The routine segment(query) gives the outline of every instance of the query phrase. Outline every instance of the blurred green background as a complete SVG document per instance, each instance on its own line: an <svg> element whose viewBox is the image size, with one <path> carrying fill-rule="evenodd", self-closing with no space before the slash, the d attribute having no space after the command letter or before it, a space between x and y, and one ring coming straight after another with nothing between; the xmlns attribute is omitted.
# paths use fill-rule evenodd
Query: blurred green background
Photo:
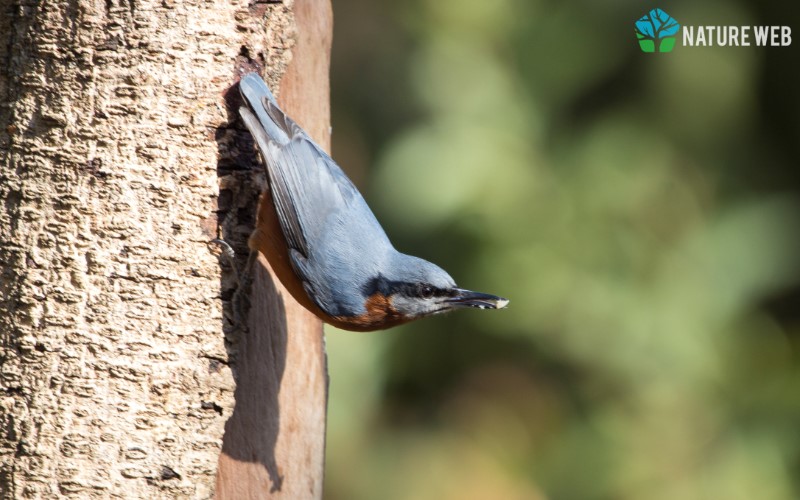
<svg viewBox="0 0 800 500"><path fill-rule="evenodd" d="M509 297L512 304L504 311L463 311L383 332L362 334L328 330L330 389L326 499L800 499L800 197L800 18L796 4L776 1L670 2L519 0L334 0L335 25L332 82L334 157L359 185L398 249L440 263L462 286ZM634 21L657 6L685 25L790 25L795 44L787 48L677 48L670 54L642 54L634 34Z"/></svg>

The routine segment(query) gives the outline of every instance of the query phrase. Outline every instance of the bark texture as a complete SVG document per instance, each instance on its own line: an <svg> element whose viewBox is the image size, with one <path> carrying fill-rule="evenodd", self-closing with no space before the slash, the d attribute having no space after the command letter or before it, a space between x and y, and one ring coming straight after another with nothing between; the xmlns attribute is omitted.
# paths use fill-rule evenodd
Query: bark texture
<svg viewBox="0 0 800 500"><path fill-rule="evenodd" d="M264 268L255 269L248 329L237 328L230 303L231 273L221 276L219 262L206 243L217 235L217 210L243 235L251 230L255 206L230 202L225 186L233 176L244 186L256 176L251 165L231 164L225 139L231 116L224 96L244 66L266 68L265 78L275 88L289 65L296 36L292 1L277 5L245 0L0 0L0 377L0 498L74 497L79 498L211 498L227 421L238 414L256 430L278 425L274 441L280 449L284 428L293 420L252 414L264 406L243 398L264 396L235 386L233 378L246 372L239 362L270 363L245 350L252 345L276 345L273 337L261 337L253 321L277 326L287 347L293 342L293 328L314 330L281 298ZM306 386L297 377L310 368L289 366L296 361L317 363L310 371L324 373L321 333L312 333L310 354L297 358L287 355L272 389L279 394L268 403L292 404L283 397ZM296 478L282 461L295 458L274 453L276 459L265 490L285 491ZM315 433L325 406L324 400L305 410L314 414ZM273 465L253 455L236 459L270 470ZM285 477L277 490L275 477Z"/></svg>
<svg viewBox="0 0 800 500"><path fill-rule="evenodd" d="M263 250L252 268L247 270L245 290L246 303L237 309L247 318L246 332L242 337L235 363L237 374L236 405L233 416L227 423L217 482L217 498L234 500L266 498L301 499L322 497L327 393L327 373L322 322L296 302L271 271L264 256L266 243L260 234L281 230L268 192L259 199L257 228L249 237L249 246L253 251ZM278 99L283 110L292 117L324 148L330 150L329 69L332 29L332 16L330 0L296 0L293 9L297 34L290 65L280 81ZM244 158L243 164L253 163L247 157L253 154L252 141L237 134L227 144L234 143L232 158ZM240 202L247 199L243 192L255 183L242 184L233 180L227 185L239 193L236 197ZM228 231L235 240L235 227ZM286 318L282 323L270 318ZM249 149L241 151L241 145L247 145Z"/></svg>

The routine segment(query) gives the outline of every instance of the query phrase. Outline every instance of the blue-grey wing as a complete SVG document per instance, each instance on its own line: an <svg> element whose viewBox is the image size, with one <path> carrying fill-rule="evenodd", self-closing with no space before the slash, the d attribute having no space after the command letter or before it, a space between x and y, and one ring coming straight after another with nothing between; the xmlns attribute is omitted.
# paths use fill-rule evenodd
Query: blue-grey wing
<svg viewBox="0 0 800 500"><path fill-rule="evenodd" d="M283 232L289 246L306 258L312 254L328 219L337 212L343 211L356 200L363 202L360 194L352 183L330 157L290 118L278 106L262 79L254 74L248 74L240 81L240 88L250 109L240 107L240 113L264 157L277 214Z"/></svg>

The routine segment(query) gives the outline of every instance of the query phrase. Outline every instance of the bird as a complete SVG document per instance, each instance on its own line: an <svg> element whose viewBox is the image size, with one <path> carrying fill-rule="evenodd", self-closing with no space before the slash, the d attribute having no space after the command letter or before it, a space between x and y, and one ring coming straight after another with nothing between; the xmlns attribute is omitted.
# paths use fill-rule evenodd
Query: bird
<svg viewBox="0 0 800 500"><path fill-rule="evenodd" d="M265 223L270 230L258 237L265 239L266 256L279 280L297 301L321 320L340 329L355 331L371 331L389 328L421 318L461 308L502 309L510 302L505 298L460 288L446 271L431 262L397 251L360 192L333 159L293 120L282 111L271 91L258 73L252 72L240 78L239 89L245 105L238 108L241 118L252 136L266 168L269 187L264 197L274 205L273 221Z"/></svg>

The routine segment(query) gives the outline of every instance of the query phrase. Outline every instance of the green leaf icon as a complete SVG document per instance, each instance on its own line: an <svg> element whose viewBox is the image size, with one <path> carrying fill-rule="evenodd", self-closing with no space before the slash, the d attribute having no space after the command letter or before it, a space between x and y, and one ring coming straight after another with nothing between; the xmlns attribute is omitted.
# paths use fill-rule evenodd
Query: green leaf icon
<svg viewBox="0 0 800 500"><path fill-rule="evenodd" d="M669 37L671 38L662 38L659 48L659 52L665 53L667 52L671 52L674 47L675 43L675 38Z"/></svg>

